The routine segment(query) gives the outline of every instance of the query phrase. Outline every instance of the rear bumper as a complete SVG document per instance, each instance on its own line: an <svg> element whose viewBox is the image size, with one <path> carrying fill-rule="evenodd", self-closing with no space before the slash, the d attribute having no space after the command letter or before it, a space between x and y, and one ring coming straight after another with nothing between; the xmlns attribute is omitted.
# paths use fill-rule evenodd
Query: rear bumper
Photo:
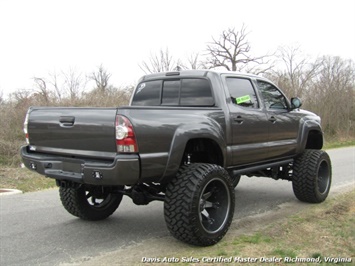
<svg viewBox="0 0 355 266"><path fill-rule="evenodd" d="M21 155L23 162L28 169L38 172L38 173L57 180L70 181L84 184L113 186L118 185L131 185L135 184L139 181L140 173L140 162L138 154L119 155L118 153L113 160L102 160L64 157L59 155L48 154L29 152L27 146L23 146L21 149Z"/></svg>

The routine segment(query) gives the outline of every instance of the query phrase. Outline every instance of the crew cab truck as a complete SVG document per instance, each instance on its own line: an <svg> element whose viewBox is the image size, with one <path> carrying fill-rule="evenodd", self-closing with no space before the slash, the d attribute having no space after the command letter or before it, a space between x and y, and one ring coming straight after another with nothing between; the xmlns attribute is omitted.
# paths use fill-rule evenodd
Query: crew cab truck
<svg viewBox="0 0 355 266"><path fill-rule="evenodd" d="M267 79L253 75L205 70L188 70L147 75L142 77L134 91L129 106L118 108L79 108L31 107L26 116L24 126L27 144L21 148L21 154L26 167L50 178L54 178L59 188L60 199L65 209L73 215L86 220L100 220L109 217L119 206L124 195L129 196L135 204L144 205L154 200L163 201L165 221L169 230L174 237L189 244L204 246L216 244L225 235L232 221L235 205L235 189L242 175L291 180L295 196L303 202L320 203L326 199L330 189L332 172L330 158L326 152L322 151L323 139L320 116L301 109L301 100L297 98L288 99L283 92Z"/></svg>

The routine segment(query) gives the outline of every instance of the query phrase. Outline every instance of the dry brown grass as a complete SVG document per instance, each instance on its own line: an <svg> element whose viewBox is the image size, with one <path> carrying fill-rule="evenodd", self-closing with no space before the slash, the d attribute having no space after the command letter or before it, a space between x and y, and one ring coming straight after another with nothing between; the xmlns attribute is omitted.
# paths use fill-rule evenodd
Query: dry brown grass
<svg viewBox="0 0 355 266"><path fill-rule="evenodd" d="M0 188L4 188L17 189L26 192L36 191L55 187L56 185L54 179L47 178L25 168L16 167L10 167L0 166Z"/></svg>

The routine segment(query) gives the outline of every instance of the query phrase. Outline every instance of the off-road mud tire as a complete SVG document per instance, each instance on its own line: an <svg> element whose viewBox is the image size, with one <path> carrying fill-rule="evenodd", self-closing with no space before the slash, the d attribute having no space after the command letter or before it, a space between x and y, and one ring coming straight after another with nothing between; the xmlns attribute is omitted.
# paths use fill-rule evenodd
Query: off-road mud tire
<svg viewBox="0 0 355 266"><path fill-rule="evenodd" d="M233 175L235 176L231 176L233 187L236 188L240 181L241 177L241 175Z"/></svg>
<svg viewBox="0 0 355 266"><path fill-rule="evenodd" d="M329 156L325 151L321 150L313 150L305 150L300 156L295 159L293 167L293 175L292 180L293 190L295 195L300 201L312 203L319 203L324 201L328 196L331 184L332 177L332 173L331 162Z"/></svg>
<svg viewBox="0 0 355 266"><path fill-rule="evenodd" d="M89 187L81 186L78 188L64 187L60 187L59 192L61 201L65 209L71 214L84 220L89 220L93 221L106 219L108 217L113 214L118 207L122 199L123 195L110 193L107 189L100 187ZM102 192L94 191L97 190L101 190ZM101 202L96 202L97 199Z"/></svg>
<svg viewBox="0 0 355 266"><path fill-rule="evenodd" d="M190 244L200 246L209 246L214 244L221 240L228 230L233 218L235 202L234 190L231 178L226 170L220 166L200 163L182 166L176 176L167 187L165 196L164 211L165 220L170 233L177 239Z"/></svg>

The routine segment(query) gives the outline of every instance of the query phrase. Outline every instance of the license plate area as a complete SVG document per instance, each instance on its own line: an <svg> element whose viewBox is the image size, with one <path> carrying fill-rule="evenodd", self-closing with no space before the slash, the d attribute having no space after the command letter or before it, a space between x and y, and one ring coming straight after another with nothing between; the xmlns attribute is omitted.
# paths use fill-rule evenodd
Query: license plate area
<svg viewBox="0 0 355 266"><path fill-rule="evenodd" d="M77 163L65 162L63 162L62 169L63 171L68 172L80 173L81 171L81 165Z"/></svg>

